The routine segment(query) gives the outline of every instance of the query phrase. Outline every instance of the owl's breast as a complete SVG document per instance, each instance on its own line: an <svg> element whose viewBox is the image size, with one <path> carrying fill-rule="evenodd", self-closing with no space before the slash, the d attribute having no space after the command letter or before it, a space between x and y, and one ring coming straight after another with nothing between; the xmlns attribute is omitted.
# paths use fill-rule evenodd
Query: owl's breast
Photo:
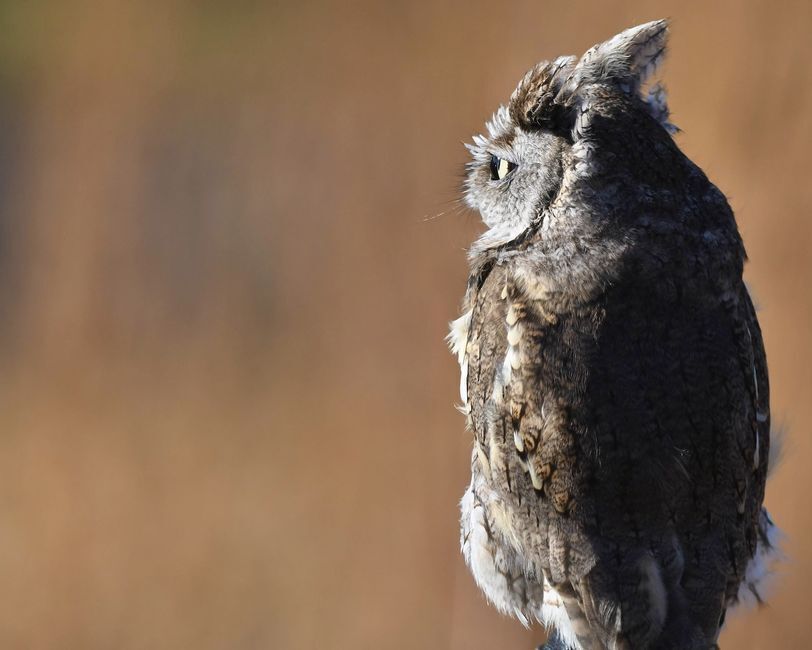
<svg viewBox="0 0 812 650"><path fill-rule="evenodd" d="M572 415L582 380L580 340L594 336L594 318L586 313L563 317L555 302L527 298L507 267L496 266L483 282L465 315L452 326L451 342L461 364L461 396L470 429L474 432L475 468L502 504L492 513L492 524L538 576L545 572L555 581L568 575L585 573L593 562L582 523L591 506L580 487L590 462L579 459L578 426Z"/></svg>

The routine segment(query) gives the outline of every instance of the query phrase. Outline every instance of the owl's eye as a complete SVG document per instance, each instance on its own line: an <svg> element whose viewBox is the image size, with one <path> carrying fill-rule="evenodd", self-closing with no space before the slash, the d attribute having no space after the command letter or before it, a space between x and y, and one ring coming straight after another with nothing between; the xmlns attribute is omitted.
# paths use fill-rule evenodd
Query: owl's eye
<svg viewBox="0 0 812 650"><path fill-rule="evenodd" d="M501 158L495 155L492 155L490 164L491 180L502 180L517 167L517 164L511 162L503 158Z"/></svg>

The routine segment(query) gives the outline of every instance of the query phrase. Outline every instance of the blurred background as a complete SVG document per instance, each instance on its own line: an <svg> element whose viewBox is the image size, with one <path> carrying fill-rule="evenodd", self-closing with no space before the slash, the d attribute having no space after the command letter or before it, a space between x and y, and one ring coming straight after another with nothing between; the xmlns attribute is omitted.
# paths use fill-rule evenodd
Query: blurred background
<svg viewBox="0 0 812 650"><path fill-rule="evenodd" d="M458 368L442 342L467 280L464 249L481 229L477 216L455 210L466 142L536 60L582 51L628 26L667 15L673 19L671 55L663 70L680 144L732 200L751 259L746 276L758 300L771 369L774 418L788 430L784 459L768 488L767 504L787 535L787 561L769 607L731 620L721 642L724 648L805 648L812 634L807 592L812 576L812 472L806 468L812 458L812 215L809 2L430 2L336 2L4 0L0 5L0 646L6 648L290 648L375 648L530 649L543 638L487 607L458 555L457 503L468 480L470 439L456 410Z"/></svg>

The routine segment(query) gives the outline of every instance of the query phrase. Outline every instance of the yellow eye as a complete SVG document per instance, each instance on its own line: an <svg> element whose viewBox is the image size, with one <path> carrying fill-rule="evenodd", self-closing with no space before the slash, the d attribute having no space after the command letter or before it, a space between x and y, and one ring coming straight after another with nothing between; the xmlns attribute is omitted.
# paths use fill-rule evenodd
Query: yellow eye
<svg viewBox="0 0 812 650"><path fill-rule="evenodd" d="M502 180L518 166L516 164L492 154L490 163L491 179L494 180Z"/></svg>

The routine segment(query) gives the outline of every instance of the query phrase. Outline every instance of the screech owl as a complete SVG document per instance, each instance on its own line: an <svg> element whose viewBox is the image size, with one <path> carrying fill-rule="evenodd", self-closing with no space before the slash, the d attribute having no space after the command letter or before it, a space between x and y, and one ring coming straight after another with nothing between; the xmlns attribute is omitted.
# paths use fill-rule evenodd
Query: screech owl
<svg viewBox="0 0 812 650"><path fill-rule="evenodd" d="M469 207L479 211L488 230L469 249L471 271L461 317L453 323L448 340L461 365L461 406L474 437L471 482L461 502L461 549L479 587L497 608L527 624L535 620L554 628L557 647L704 650L715 646L727 608L742 601L760 601L767 571L776 554L776 529L763 506L770 442L769 390L765 353L753 304L741 277L746 254L727 199L676 146L663 87L643 90L664 55L668 25L657 20L625 31L587 51L580 59L564 57L532 67L472 146L464 194Z"/></svg>

